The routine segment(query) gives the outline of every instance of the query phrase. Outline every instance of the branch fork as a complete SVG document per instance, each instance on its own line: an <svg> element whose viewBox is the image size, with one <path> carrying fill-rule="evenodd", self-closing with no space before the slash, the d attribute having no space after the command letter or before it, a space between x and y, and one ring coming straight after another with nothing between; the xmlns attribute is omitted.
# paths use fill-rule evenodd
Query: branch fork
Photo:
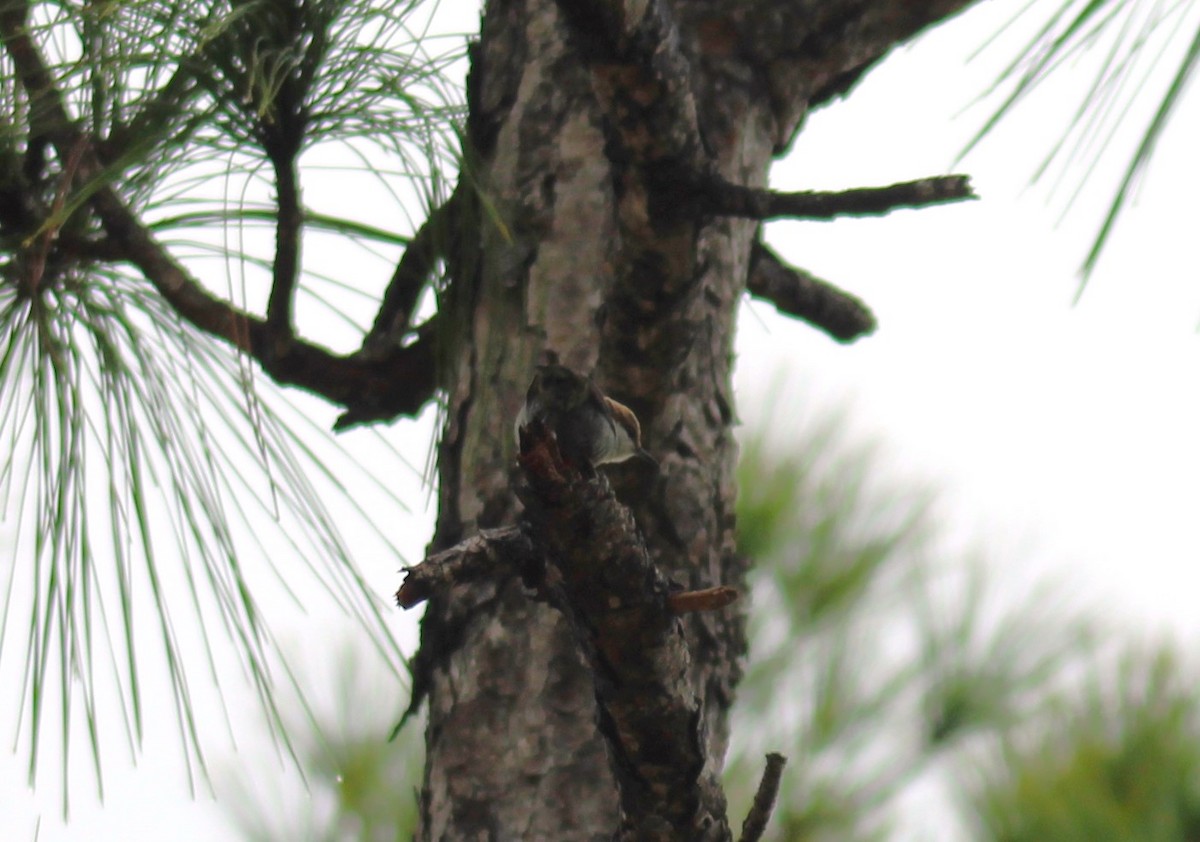
<svg viewBox="0 0 1200 842"><path fill-rule="evenodd" d="M257 360L276 382L310 391L347 408L336 428L406 415L415 416L435 393L434 321L413 328L410 304L431 272L442 240L418 237L414 254L401 260L381 311L387 330L378 327L367 335L368 353L340 355L294 334L292 306L299 275L303 217L296 157L303 141L303 119L276 130L264 149L275 173L277 204L273 282L265 318L243 310L206 289L202 283L178 263L113 186L114 175L103 149L113 143L86 131L71 117L66 98L28 27L29 3L15 0L0 7L0 38L30 107L41 123L40 133L63 163L64 178L53 210L60 210L68 190L83 194L105 231L102 239L69 238L56 244L53 228L26 249L25 285L33 290L42 279L48 258L58 256L65 262L102 261L135 265L184 321ZM5 202L17 208L30 204L28 189L5 185ZM174 77L160 93L169 101L189 85L186 74ZM416 334L416 342L401 346L401 338ZM407 311L398 319L395 311L407 305ZM5 223L17 214L7 213Z"/></svg>
<svg viewBox="0 0 1200 842"><path fill-rule="evenodd" d="M648 209L632 215L629 224L635 231L641 219L701 220L712 217L731 217L764 221L780 218L826 220L844 216L882 215L901 208L919 208L977 198L967 175L934 176L886 186L832 191L785 192L735 183L723 176L703 134L707 115L701 113L693 87L693 71L669 3L664 0L560 0L558 4L583 59L591 64L593 87L611 125L610 155L628 179L640 180ZM842 343L870 334L876 325L868 309L856 297L789 265L760 245L746 283L751 295L772 302L784 314L798 316ZM655 231L650 233L641 247L651 251L663 248ZM654 255L632 262L647 265L670 264ZM636 236L626 237L631 244L640 242ZM854 79L863 70L855 66Z"/></svg>

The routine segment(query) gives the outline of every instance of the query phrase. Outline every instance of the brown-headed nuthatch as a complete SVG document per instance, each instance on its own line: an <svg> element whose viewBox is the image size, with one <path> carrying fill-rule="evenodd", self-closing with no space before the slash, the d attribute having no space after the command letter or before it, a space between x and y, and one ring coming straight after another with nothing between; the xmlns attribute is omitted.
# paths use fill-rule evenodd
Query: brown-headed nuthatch
<svg viewBox="0 0 1200 842"><path fill-rule="evenodd" d="M589 467L636 458L657 467L657 462L641 446L639 422L633 412L626 406L604 395L591 379L581 376L560 364L539 365L528 390L525 403L515 422L519 444L521 429L538 420L555 434L560 453L576 465Z"/></svg>

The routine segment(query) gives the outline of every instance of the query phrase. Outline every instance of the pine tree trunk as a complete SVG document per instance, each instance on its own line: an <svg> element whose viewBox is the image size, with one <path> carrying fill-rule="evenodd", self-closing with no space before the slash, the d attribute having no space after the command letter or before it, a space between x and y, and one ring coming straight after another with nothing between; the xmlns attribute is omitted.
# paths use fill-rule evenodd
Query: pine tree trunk
<svg viewBox="0 0 1200 842"><path fill-rule="evenodd" d="M742 584L748 563L735 553L732 346L737 303L746 287L759 222L713 213L690 181L689 162L704 159L728 183L763 187L772 157L786 147L810 107L841 93L895 43L964 6L966 2L676 2L644 5L677 29L701 143L690 147L685 125L676 138L655 128L680 94L639 73L639 47L620 41L621 3L491 0L472 57L468 155L459 192L459 245L450 262L455 281L442 310L453 315L453 347L443 347L448 406L440 456L440 514L432 550L449 547L483 528L512 524L519 514L514 423L533 371L548 350L633 409L642 421L644 442L662 466L656 479L614 469L611 479L632 506L655 564L685 589ZM430 704L420 839L570 840L614 837L622 816L606 747L596 728L593 679L566 620L513 579L460 587L428 604L416 677ZM720 768L728 736L727 718L745 649L745 603L686 617L691 682L702 712L709 772Z"/></svg>

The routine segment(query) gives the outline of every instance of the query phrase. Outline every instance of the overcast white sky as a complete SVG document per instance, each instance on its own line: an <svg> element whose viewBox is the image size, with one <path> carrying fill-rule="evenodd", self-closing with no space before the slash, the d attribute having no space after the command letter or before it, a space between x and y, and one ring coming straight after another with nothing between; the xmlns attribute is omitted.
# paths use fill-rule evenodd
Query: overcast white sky
<svg viewBox="0 0 1200 842"><path fill-rule="evenodd" d="M1045 96L954 169L970 173L984 201L869 220L772 224L768 239L791 261L856 293L872 306L881 322L877 335L845 348L759 304L745 309L740 323L738 383L741 416L752 424L783 372L787 405L801 415L850 404L854 430L882 440L885 460L898 475L933 481L944 490L945 529L965 542L984 536L1015 585L1049 575L1135 629L1194 637L1200 629L1200 435L1200 287L1194 242L1200 112L1195 99L1177 115L1135 206L1126 215L1080 303L1073 307L1077 272L1116 178L1112 168L1094 176L1074 215L1055 227L1060 208L1027 181L1070 105ZM1016 46L1012 41L968 66L965 59L1024 0L994 0L893 56L846 101L815 114L790 158L776 165L773 184L781 189L836 188L882 184L950 171L953 159L983 118L981 109L955 120ZM85 785L74 789L71 824L60 823L54 775L46 775L46 793L27 790L23 752L0 754L0 800L5 838L33 838L39 815L41 840L218 839L230 836L220 808L204 795L192 802L177 763L172 720L149 712L153 731L136 771L113 754L103 808ZM328 610L280 624L279 635L320 676L337 657L345 629ZM383 432L419 464L424 460L430 423L397 425ZM417 557L430 532L427 512L396 523L402 545ZM250 757L262 759L252 706L232 711ZM400 703L387 692L364 702L382 722L390 721ZM398 584L390 561L367 570L382 594ZM210 755L217 771L240 760L218 739ZM397 614L396 623L410 639L417 618ZM424 497L415 481L403 479L418 510ZM277 763L262 778L288 779ZM1087 83L1082 68L1064 86Z"/></svg>

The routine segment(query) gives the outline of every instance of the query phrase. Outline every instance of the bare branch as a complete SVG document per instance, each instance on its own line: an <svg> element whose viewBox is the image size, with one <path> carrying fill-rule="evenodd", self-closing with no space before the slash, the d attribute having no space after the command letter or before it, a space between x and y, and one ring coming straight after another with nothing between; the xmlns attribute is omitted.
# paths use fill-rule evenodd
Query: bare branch
<svg viewBox="0 0 1200 842"><path fill-rule="evenodd" d="M841 216L883 215L900 208L914 208L978 198L965 174L932 177L875 188L859 188L842 191L809 191L785 193L733 184L719 179L704 179L696 185L697 197L703 211L712 214L757 219L781 218L832 219Z"/></svg>
<svg viewBox="0 0 1200 842"><path fill-rule="evenodd" d="M404 581L396 594L397 605L407 610L414 607L438 592L448 591L451 587L484 578L499 578L522 570L533 560L534 550L529 538L520 527L511 526L497 529L486 529L451 548L430 556L417 565L408 569Z"/></svg>
<svg viewBox="0 0 1200 842"><path fill-rule="evenodd" d="M787 761L783 755L769 752L766 756L766 766L751 808L743 824L740 842L758 842L762 837L774 807L780 786L782 773Z"/></svg>
<svg viewBox="0 0 1200 842"><path fill-rule="evenodd" d="M769 301L782 313L800 318L842 342L850 342L873 332L877 326L874 316L866 304L856 297L807 272L787 265L768 246L756 241L752 251L747 289L754 297Z"/></svg>

